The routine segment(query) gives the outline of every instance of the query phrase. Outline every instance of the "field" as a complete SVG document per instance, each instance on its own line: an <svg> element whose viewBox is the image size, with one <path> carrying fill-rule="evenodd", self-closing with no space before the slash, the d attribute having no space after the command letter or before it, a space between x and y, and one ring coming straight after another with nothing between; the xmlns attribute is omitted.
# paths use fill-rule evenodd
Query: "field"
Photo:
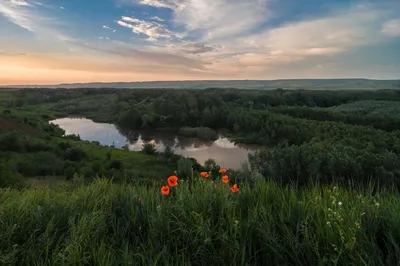
<svg viewBox="0 0 400 266"><path fill-rule="evenodd" d="M181 181L168 196L160 195L159 187L148 188L138 185L114 184L106 180L98 180L87 186L79 184L79 180L62 190L37 189L20 191L1 190L0 209L2 216L0 246L0 262L4 265L263 265L267 264L276 265L396 265L400 259L399 245L400 237L400 199L391 192L375 193L367 190L363 193L336 187L327 187L322 189L300 190L293 188L281 187L273 182L260 180L255 182L253 187L242 185L239 192L231 193L228 185L218 182L215 189L211 180L202 180L198 176L190 190L188 182Z"/></svg>
<svg viewBox="0 0 400 266"><path fill-rule="evenodd" d="M275 90L268 91L223 89L185 90L145 89L141 90L121 89L26 89L0 92L0 265L384 265L400 265L400 115L400 90L353 91ZM152 145L145 145L141 152L133 152L82 140L76 135L65 136L64 131L47 121L69 115L86 117L115 124L123 130L171 131L181 134L213 139L222 131L238 143L257 144L261 149L249 157L250 166L241 170L225 170L211 159L202 166L193 159L176 155L169 149L158 153ZM170 176L178 176L178 184L166 180Z"/></svg>

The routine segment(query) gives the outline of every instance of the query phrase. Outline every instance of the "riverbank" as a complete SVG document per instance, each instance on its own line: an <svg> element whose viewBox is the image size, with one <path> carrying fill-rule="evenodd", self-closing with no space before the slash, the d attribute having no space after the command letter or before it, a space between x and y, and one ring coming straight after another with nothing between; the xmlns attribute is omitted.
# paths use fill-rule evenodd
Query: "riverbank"
<svg viewBox="0 0 400 266"><path fill-rule="evenodd" d="M83 118L64 118L51 121L59 126L70 134L79 135L82 140L93 141L98 142L102 145L115 147L133 151L142 151L143 145L148 144L154 145L154 149L161 153L168 149L179 155L196 159L201 164L211 158L215 160L217 164L234 169L240 169L242 165L248 162L248 154L254 152L258 147L254 145L237 145L228 139L221 136L214 140L204 140L204 138L191 137L183 137L173 131L143 130L138 131L119 128L112 124L104 123L97 123L89 119ZM201 131L195 131L196 134Z"/></svg>

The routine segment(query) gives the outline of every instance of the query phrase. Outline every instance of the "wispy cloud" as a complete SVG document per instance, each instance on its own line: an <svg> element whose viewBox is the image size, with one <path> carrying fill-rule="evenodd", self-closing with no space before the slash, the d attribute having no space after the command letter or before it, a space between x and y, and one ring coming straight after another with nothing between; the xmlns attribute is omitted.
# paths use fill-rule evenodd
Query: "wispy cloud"
<svg viewBox="0 0 400 266"><path fill-rule="evenodd" d="M164 22L165 20L157 16L154 16L149 19L153 20L161 22Z"/></svg>
<svg viewBox="0 0 400 266"><path fill-rule="evenodd" d="M66 37L51 26L58 23L58 20L45 14L39 9L44 6L39 2L35 1L17 0L0 0L0 15L2 15L7 19L16 25L33 33L55 37L61 40Z"/></svg>
<svg viewBox="0 0 400 266"><path fill-rule="evenodd" d="M30 6L30 4L24 0L9 0L10 4L18 6Z"/></svg>
<svg viewBox="0 0 400 266"><path fill-rule="evenodd" d="M144 5L146 5L161 8L172 8L176 7L177 3L182 1L164 0L139 0L139 4Z"/></svg>
<svg viewBox="0 0 400 266"><path fill-rule="evenodd" d="M162 38L167 39L178 38L182 37L177 33L173 32L165 27L165 26L157 22L141 20L136 18L128 17L124 16L116 22L123 27L130 28L133 33L146 35L148 38L148 40L155 41Z"/></svg>
<svg viewBox="0 0 400 266"><path fill-rule="evenodd" d="M217 39L246 34L268 18L269 14L267 6L267 0L249 0L245 1L239 0L183 0L179 1L173 0L139 0L138 4L162 8L168 8L173 10L174 21L178 24L184 26L189 31L200 31L204 40Z"/></svg>
<svg viewBox="0 0 400 266"><path fill-rule="evenodd" d="M29 31L34 31L37 27L35 22L35 18L31 11L32 5L27 2L23 0L3 0L0 4L0 13L10 21L19 26Z"/></svg>
<svg viewBox="0 0 400 266"><path fill-rule="evenodd" d="M396 37L396 36L400 36L400 19L393 19L395 20L390 20L384 23L382 27L381 32L389 36Z"/></svg>

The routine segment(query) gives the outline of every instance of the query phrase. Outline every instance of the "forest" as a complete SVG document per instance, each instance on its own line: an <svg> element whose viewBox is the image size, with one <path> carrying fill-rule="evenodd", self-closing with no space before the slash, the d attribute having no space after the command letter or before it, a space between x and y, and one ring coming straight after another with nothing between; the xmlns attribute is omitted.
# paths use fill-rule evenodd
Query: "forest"
<svg viewBox="0 0 400 266"><path fill-rule="evenodd" d="M0 90L0 189L0 264L13 265L125 265L135 260L137 265L200 265L224 263L231 265L256 265L270 262L277 265L396 265L400 259L400 202L398 196L400 184L400 90L320 90L160 89L40 89ZM215 140L222 133L237 143L256 144L259 151L249 155L249 168L241 170L227 169L226 178L218 173L223 167L209 159L203 166L194 159L174 154L169 148L158 152L150 145L145 145L139 153L82 140L77 135L67 135L57 126L49 123L52 119L67 116L85 117L97 122L111 123L126 131L138 129L173 132L179 135ZM167 177L176 175L179 179L178 185L170 188L167 198L159 192ZM35 232L31 238L27 237L31 231Z"/></svg>
<svg viewBox="0 0 400 266"><path fill-rule="evenodd" d="M400 110L400 91L394 90L360 91L315 91L278 89L273 91L220 89L191 90L155 89L132 90L126 89L66 89L19 90L5 106L33 111L53 112L58 116L74 115L87 117L97 121L111 122L126 130L134 129L168 130L187 136L194 136L209 139L216 139L219 132L223 132L236 142L258 144L262 149L250 158L251 168L266 176L277 179L284 184L295 184L345 182L353 181L357 184L368 184L373 183L380 186L400 186L400 166L399 162L400 144L400 118L398 114Z"/></svg>

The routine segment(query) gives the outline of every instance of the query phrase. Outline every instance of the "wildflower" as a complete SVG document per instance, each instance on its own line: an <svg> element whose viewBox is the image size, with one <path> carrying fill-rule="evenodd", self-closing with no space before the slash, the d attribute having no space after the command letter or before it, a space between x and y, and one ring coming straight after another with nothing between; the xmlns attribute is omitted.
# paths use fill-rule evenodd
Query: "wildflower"
<svg viewBox="0 0 400 266"><path fill-rule="evenodd" d="M210 177L208 176L210 175L206 172L201 172L200 175L206 178Z"/></svg>
<svg viewBox="0 0 400 266"><path fill-rule="evenodd" d="M224 174L228 171L224 168L223 168L219 170L219 173Z"/></svg>
<svg viewBox="0 0 400 266"><path fill-rule="evenodd" d="M217 188L217 184L214 184L214 188L216 189Z"/></svg>
<svg viewBox="0 0 400 266"><path fill-rule="evenodd" d="M222 182L224 183L228 183L229 181L229 177L226 175L222 177Z"/></svg>
<svg viewBox="0 0 400 266"><path fill-rule="evenodd" d="M178 177L176 176L170 176L168 179L168 184L170 187L174 187L177 186L178 182Z"/></svg>
<svg viewBox="0 0 400 266"><path fill-rule="evenodd" d="M232 188L230 190L234 193L238 192L239 191L239 187L238 189L237 184L234 184Z"/></svg>
<svg viewBox="0 0 400 266"><path fill-rule="evenodd" d="M338 205L341 206L342 206L342 202L338 202Z"/></svg>
<svg viewBox="0 0 400 266"><path fill-rule="evenodd" d="M329 221L327 222L326 223L330 228L331 223Z"/></svg>
<svg viewBox="0 0 400 266"><path fill-rule="evenodd" d="M163 186L161 189L161 193L164 195L169 195L170 191L170 190L169 186Z"/></svg>

